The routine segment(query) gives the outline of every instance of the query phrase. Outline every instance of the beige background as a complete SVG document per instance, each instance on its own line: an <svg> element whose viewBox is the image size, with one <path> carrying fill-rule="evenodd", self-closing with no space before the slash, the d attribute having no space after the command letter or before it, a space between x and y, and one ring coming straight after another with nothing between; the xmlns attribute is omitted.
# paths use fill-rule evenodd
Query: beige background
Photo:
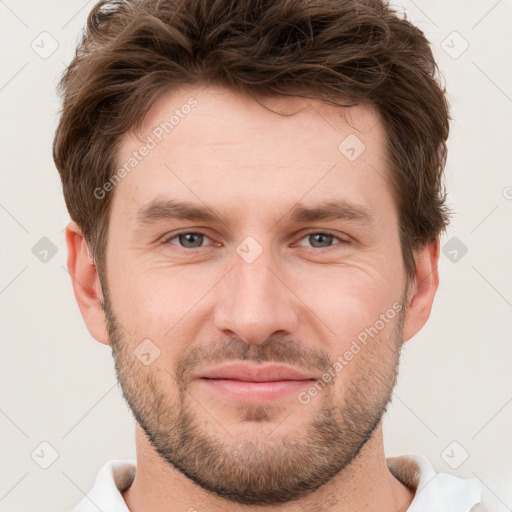
<svg viewBox="0 0 512 512"><path fill-rule="evenodd" d="M74 299L67 269L63 229L68 221L58 176L51 157L51 145L59 107L55 89L59 76L71 57L92 2L44 0L0 0L0 133L1 155L0 211L1 236L0 311L1 348L0 363L0 436L2 447L0 461L0 511L68 511L90 490L99 467L109 459L134 458L133 421L116 385L110 349L93 340L86 329ZM512 43L510 34L512 0L451 1L420 0L398 3L430 39L449 91L453 117L447 173L450 206L458 212L442 244L450 243L440 261L441 283L431 319L424 330L407 344L403 355L400 380L384 424L387 454L421 453L428 456L437 470L481 479L485 488L495 497L497 511L512 510L512 346L510 332L512 305L511 239L512 201ZM46 236L57 252L41 262L48 241L39 241ZM59 457L45 470L35 462L50 464L53 448ZM461 242L468 250L463 256Z"/></svg>

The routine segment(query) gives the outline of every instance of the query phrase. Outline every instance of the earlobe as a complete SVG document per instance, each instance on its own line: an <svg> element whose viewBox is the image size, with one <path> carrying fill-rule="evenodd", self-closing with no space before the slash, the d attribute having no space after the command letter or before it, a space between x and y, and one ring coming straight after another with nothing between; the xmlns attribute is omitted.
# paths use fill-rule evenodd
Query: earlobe
<svg viewBox="0 0 512 512"><path fill-rule="evenodd" d="M408 301L404 329L404 341L407 341L420 331L429 318L432 306L439 282L438 267L439 254L440 250L438 238L436 241L429 243L414 253L416 268L416 274L409 284L407 298Z"/></svg>
<svg viewBox="0 0 512 512"><path fill-rule="evenodd" d="M92 336L98 341L108 345L109 343L104 312L101 305L103 300L103 295L97 269L89 250L88 246L79 227L75 222L71 222L66 228L66 241L68 252L67 266L72 280L72 284L76 300L87 327Z"/></svg>

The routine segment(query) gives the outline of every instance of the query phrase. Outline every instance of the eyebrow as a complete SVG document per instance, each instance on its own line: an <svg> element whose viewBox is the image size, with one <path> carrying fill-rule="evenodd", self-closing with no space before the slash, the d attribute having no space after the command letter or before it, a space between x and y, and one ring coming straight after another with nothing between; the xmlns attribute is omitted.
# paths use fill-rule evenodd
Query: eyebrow
<svg viewBox="0 0 512 512"><path fill-rule="evenodd" d="M354 220L368 225L374 221L374 216L370 209L362 205L344 200L336 200L325 202L313 207L305 207L299 203L294 206L288 216L291 221L295 223L304 222L311 222L321 220Z"/></svg>
<svg viewBox="0 0 512 512"><path fill-rule="evenodd" d="M219 222L228 226L229 220L213 208L175 199L161 199L157 198L144 205L136 214L136 224L148 225L164 220L171 220L175 219L182 220L208 222L214 223ZM300 203L295 204L281 220L286 219L292 223L310 222L322 220L346 220L355 221L366 224L371 224L375 217L371 210L362 205L345 200L331 200L311 207L307 207Z"/></svg>

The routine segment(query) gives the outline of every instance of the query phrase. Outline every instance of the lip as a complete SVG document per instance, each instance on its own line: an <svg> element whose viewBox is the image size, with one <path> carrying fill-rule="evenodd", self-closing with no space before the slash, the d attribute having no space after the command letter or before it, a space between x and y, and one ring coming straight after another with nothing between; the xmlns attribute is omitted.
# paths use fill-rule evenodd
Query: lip
<svg viewBox="0 0 512 512"><path fill-rule="evenodd" d="M262 366L261 364L255 365L236 363L228 364L205 371L198 375L198 378L211 379L220 379L235 380L247 382L261 382L314 380L315 376L309 375L296 369L286 365L274 365L276 364Z"/></svg>
<svg viewBox="0 0 512 512"><path fill-rule="evenodd" d="M205 371L196 377L197 381L217 396L221 395L231 400L249 403L259 403L282 399L293 393L297 394L303 388L312 384L316 378L294 368L284 365L254 365L236 363L225 365Z"/></svg>

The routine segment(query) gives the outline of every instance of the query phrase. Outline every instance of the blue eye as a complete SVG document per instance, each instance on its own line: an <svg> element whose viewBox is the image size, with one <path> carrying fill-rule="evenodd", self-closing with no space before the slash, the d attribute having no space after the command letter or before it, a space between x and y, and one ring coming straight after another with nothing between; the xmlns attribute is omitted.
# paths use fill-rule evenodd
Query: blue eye
<svg viewBox="0 0 512 512"><path fill-rule="evenodd" d="M312 232L302 237L301 240L308 239L312 245L310 245L314 248L318 248L322 249L325 248L329 248L336 244L332 242L336 240L341 243L346 243L346 240L343 239L328 232Z"/></svg>
<svg viewBox="0 0 512 512"><path fill-rule="evenodd" d="M310 243L312 243L312 246L316 248L330 246L335 238L334 236L329 234L323 233L316 233L307 235L302 238L307 238ZM327 244L329 245L322 245Z"/></svg>
<svg viewBox="0 0 512 512"><path fill-rule="evenodd" d="M178 238L179 246L185 249L190 249L201 248L202 244L205 239L209 239L206 235L200 232L183 232L172 236L166 240L166 243L172 243L171 241ZM177 243L172 245L178 245Z"/></svg>
<svg viewBox="0 0 512 512"><path fill-rule="evenodd" d="M164 240L164 243L169 243L177 246L183 249L197 249L205 247L204 242L208 240L211 242L211 240L205 233L198 231L192 231L188 232L182 232L173 235ZM298 244L298 245L318 249L328 249L338 244L333 242L337 241L342 244L348 243L348 241L327 231L315 232L311 232L301 237L300 241L307 239L311 245ZM223 244L216 244L213 244L219 246ZM173 240L177 240L177 242L173 242Z"/></svg>

